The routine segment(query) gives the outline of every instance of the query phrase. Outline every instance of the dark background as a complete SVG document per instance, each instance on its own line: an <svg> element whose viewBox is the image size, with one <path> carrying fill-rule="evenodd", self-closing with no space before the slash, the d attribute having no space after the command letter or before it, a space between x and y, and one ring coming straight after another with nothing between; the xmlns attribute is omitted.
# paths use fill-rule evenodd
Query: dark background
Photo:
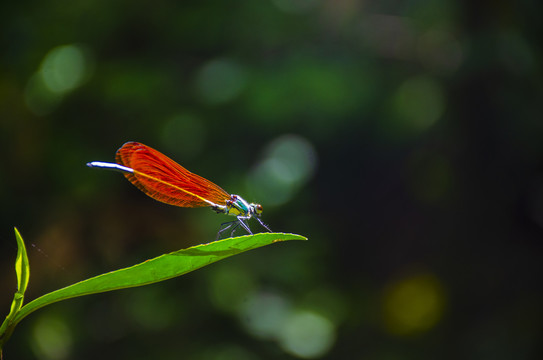
<svg viewBox="0 0 543 360"><path fill-rule="evenodd" d="M237 256L185 276L154 285L60 302L30 315L19 325L4 352L5 359L284 359L299 358L360 359L540 359L543 352L543 143L541 41L543 8L540 1L495 1L479 2L443 0L379 1L336 0L194 1L25 1L2 2L0 68L0 308L7 315L15 287L13 264L17 250L12 228L17 225L28 245L32 273L27 300L94 275L124 267L167 252L213 240L220 223L229 219L205 209L182 209L162 204L143 195L119 174L87 168L86 161L113 161L115 150L127 141L140 141L162 151L191 170L264 207L263 219L273 230L306 235L310 241L281 243Z"/></svg>

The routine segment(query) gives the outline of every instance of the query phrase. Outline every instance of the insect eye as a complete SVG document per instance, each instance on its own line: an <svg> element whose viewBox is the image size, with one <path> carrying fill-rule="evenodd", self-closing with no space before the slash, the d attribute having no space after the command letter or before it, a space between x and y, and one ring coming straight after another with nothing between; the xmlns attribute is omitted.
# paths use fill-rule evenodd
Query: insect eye
<svg viewBox="0 0 543 360"><path fill-rule="evenodd" d="M261 204L257 204L256 203L255 208L257 214L261 214L263 210L263 208Z"/></svg>

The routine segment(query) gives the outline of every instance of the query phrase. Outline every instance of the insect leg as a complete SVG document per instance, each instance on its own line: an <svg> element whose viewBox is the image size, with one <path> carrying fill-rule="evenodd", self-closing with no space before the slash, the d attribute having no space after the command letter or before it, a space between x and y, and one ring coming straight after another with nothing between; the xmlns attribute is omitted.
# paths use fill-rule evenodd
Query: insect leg
<svg viewBox="0 0 543 360"><path fill-rule="evenodd" d="M228 229L233 225L238 222L237 220L233 220L235 221L226 222L221 224L218 232L216 240L218 240L219 239L221 234ZM235 229L238 225L236 224L237 225L233 228Z"/></svg>
<svg viewBox="0 0 543 360"><path fill-rule="evenodd" d="M273 232L272 231L259 217L255 216L256 220L269 232Z"/></svg>
<svg viewBox="0 0 543 360"><path fill-rule="evenodd" d="M233 227L231 232L231 236L232 238L234 234L238 227L239 227L240 224L237 220L236 223Z"/></svg>
<svg viewBox="0 0 543 360"><path fill-rule="evenodd" d="M239 225L241 225L249 234L253 235L253 234L248 225L246 222L247 218L248 219L250 218L247 216L237 216L238 222L239 220Z"/></svg>

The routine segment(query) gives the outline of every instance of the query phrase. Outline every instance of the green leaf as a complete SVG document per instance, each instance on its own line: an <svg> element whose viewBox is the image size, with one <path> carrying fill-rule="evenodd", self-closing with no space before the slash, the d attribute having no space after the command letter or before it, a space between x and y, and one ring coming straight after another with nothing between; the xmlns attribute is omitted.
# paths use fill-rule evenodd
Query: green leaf
<svg viewBox="0 0 543 360"><path fill-rule="evenodd" d="M23 240L17 228L14 228L17 243L18 247L18 251L16 259L15 266L17 277L17 283L18 291L22 296L26 292L27 286L29 281L30 271L28 258L25 245Z"/></svg>
<svg viewBox="0 0 543 360"><path fill-rule="evenodd" d="M307 240L304 236L292 234L278 233L263 233L254 235L230 238L196 246L162 255L133 266L103 274L77 283L47 294L36 299L24 306L18 313L15 320L16 324L35 310L58 301L85 295L144 285L153 283L176 277L223 259L246 251L281 241L292 240Z"/></svg>
<svg viewBox="0 0 543 360"><path fill-rule="evenodd" d="M24 294L28 286L30 272L28 259L25 245L21 235L16 228L14 228L18 249L15 263L15 267L17 278L17 290L14 295L9 313L0 327L0 358L1 356L2 348L5 343L10 337L17 322L16 317L22 306L24 299Z"/></svg>

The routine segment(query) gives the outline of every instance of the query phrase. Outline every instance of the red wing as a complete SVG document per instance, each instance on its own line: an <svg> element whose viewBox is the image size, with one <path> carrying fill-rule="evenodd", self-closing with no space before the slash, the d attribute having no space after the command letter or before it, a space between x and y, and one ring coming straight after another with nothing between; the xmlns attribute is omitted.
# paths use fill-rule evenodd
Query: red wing
<svg viewBox="0 0 543 360"><path fill-rule="evenodd" d="M204 178L190 172L163 154L143 144L135 142L127 142L116 152L116 163L134 169L133 173L124 173L127 179L147 195L161 202L182 207L194 207L211 206L215 204L224 205L226 200L230 198L229 194L217 185Z"/></svg>

